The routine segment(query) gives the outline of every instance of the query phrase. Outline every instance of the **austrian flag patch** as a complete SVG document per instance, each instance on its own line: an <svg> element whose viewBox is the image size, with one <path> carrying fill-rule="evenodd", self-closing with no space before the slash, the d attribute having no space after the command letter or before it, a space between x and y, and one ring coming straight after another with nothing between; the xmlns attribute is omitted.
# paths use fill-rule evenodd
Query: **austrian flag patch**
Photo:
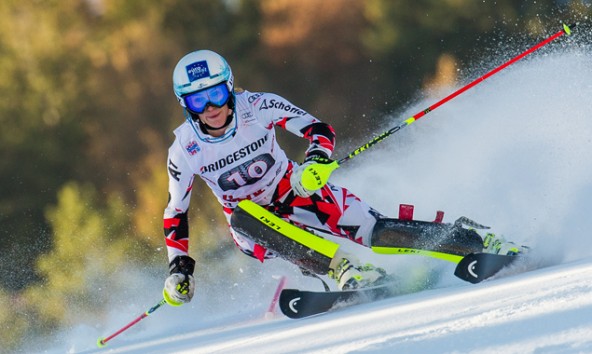
<svg viewBox="0 0 592 354"><path fill-rule="evenodd" d="M200 149L196 141L191 141L186 147L187 152L192 156L194 156Z"/></svg>

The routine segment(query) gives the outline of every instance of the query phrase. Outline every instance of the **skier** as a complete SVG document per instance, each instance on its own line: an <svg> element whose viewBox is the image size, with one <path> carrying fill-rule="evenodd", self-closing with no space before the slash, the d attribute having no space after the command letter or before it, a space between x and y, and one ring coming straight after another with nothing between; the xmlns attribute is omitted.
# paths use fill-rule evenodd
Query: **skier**
<svg viewBox="0 0 592 354"><path fill-rule="evenodd" d="M333 162L330 158L335 145L335 133L333 128L280 96L271 93L253 92L235 88L231 68L223 57L209 50L198 50L183 57L177 64L173 73L173 88L178 101L184 110L186 121L174 131L176 137L168 153L169 201L164 213L164 229L171 275L166 279L163 292L165 300L172 305L178 306L191 300L195 287L193 275L195 262L188 254L189 236L187 215L194 176L202 178L217 198L230 225L231 215L241 200L250 200L293 224L342 237L368 247L377 242L401 235L396 233L389 235L387 219L345 188L329 183L318 190L309 190L302 185L301 178L304 169L311 164L325 164ZM354 255L338 250L330 262L327 274L336 281L340 289L354 289L378 283L386 277L386 271L370 264L361 264ZM303 163L299 164L289 159L277 142L275 130L277 126L309 141ZM230 233L239 249L244 253L261 261L278 256L290 259L253 241L230 227ZM489 234L484 246L482 237L471 234L473 245L461 252L480 251L484 248L488 252L519 253L520 249Z"/></svg>

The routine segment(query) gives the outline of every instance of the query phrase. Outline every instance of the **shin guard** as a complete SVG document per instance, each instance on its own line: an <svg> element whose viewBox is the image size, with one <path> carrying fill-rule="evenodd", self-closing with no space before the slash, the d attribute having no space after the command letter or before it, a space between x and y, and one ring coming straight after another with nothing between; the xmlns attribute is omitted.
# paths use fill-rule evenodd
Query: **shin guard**
<svg viewBox="0 0 592 354"><path fill-rule="evenodd" d="M240 202L233 212L230 220L231 226L235 231L245 237L250 239L264 247L277 253L280 257L317 274L327 274L330 263L339 248L338 244L315 235L287 222L255 203L248 200Z"/></svg>

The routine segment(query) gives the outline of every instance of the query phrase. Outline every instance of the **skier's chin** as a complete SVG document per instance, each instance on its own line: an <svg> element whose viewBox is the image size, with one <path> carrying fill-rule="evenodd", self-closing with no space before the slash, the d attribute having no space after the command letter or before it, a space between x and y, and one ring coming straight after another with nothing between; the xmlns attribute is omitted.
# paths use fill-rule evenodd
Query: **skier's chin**
<svg viewBox="0 0 592 354"><path fill-rule="evenodd" d="M210 124L208 124L209 128L207 129L210 130L220 132L218 131L225 129L227 125L226 125L225 122L221 123L219 127L215 127L214 125Z"/></svg>

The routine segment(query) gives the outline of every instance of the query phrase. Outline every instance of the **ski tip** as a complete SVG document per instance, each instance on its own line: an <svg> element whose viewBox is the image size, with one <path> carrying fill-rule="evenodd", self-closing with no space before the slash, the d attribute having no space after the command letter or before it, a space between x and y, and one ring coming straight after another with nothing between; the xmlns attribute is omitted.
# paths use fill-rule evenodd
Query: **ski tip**
<svg viewBox="0 0 592 354"><path fill-rule="evenodd" d="M455 276L465 281L475 284L480 282L494 275L520 257L518 256L510 256L485 253L471 253L463 258L458 264L455 270Z"/></svg>
<svg viewBox="0 0 592 354"><path fill-rule="evenodd" d="M301 302L302 298L301 293L298 289L282 289L279 300L279 305L281 310L284 315L290 318L295 319L303 317L301 306Z"/></svg>

